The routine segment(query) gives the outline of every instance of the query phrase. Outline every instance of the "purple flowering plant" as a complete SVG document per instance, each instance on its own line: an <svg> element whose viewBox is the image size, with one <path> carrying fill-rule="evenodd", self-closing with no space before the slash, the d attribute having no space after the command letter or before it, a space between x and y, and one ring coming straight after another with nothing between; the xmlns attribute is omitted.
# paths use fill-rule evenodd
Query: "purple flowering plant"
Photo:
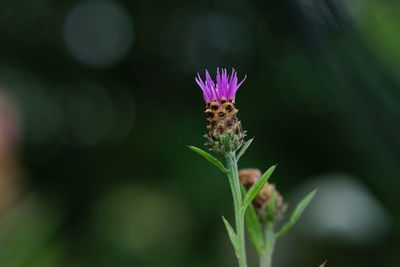
<svg viewBox="0 0 400 267"><path fill-rule="evenodd" d="M276 224L283 216L286 210L286 205L283 201L283 197L278 192L273 184L267 182L277 166L272 166L263 175L258 169L246 169L238 171L238 162L251 144L254 139L245 140L246 135L237 116L238 112L235 106L236 94L238 90L247 78L246 75L239 83L237 72L233 69L229 75L227 70L217 68L215 81L206 69L204 81L198 73L195 80L202 91L205 104L205 113L207 124L207 132L204 136L206 140L206 145L210 151L221 153L225 159L225 164L204 150L190 145L190 149L199 154L227 175L232 193L235 223L235 229L223 216L222 218L227 231L240 267L247 267L245 228L246 226L249 239L259 255L260 267L270 267L272 262L272 255L276 240L292 228L316 193L315 189L299 202L289 219L280 229L276 231Z"/></svg>

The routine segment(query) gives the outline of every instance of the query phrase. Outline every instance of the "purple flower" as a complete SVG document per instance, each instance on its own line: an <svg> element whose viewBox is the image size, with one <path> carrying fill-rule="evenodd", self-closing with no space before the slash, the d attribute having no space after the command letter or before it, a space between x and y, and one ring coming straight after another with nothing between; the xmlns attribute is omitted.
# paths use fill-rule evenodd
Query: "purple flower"
<svg viewBox="0 0 400 267"><path fill-rule="evenodd" d="M237 73L233 68L231 75L227 74L227 69L222 69L220 74L219 68L217 68L216 79L216 85L210 76L208 70L205 71L206 75L206 79L203 81L201 78L199 72L195 79L198 85L199 85L203 92L204 101L207 103L215 101L221 102L221 99L225 98L225 101L235 102L235 96L237 91L241 85L245 80L247 76L245 76L243 80L238 84Z"/></svg>

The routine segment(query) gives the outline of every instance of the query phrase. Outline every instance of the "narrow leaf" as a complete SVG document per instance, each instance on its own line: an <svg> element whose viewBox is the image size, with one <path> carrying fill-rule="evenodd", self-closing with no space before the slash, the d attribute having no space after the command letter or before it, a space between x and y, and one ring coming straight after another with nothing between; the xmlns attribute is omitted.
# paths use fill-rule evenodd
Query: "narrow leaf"
<svg viewBox="0 0 400 267"><path fill-rule="evenodd" d="M246 212L246 218L245 216L248 235L251 242L259 254L264 253L263 249L264 243L264 236L262 232L262 230L259 219L254 208L252 204L250 204Z"/></svg>
<svg viewBox="0 0 400 267"><path fill-rule="evenodd" d="M263 175L250 189L246 195L244 199L242 209L244 209L245 210L248 206L259 193L263 187L264 185L270 177L271 175L274 171L276 167L276 165L270 167Z"/></svg>
<svg viewBox="0 0 400 267"><path fill-rule="evenodd" d="M246 189L245 188L242 184L241 186L241 190L242 200L244 198L247 193Z"/></svg>
<svg viewBox="0 0 400 267"><path fill-rule="evenodd" d="M238 252L238 243L237 236L231 225L229 223L225 218L226 217L222 216L222 219L224 223L229 236L231 242L234 248L236 255Z"/></svg>
<svg viewBox="0 0 400 267"><path fill-rule="evenodd" d="M327 261L326 261L319 266L320 267L325 267Z"/></svg>
<svg viewBox="0 0 400 267"><path fill-rule="evenodd" d="M242 147L239 152L237 156L236 155L236 160L239 161L240 157L244 154L253 141L255 139L253 138L251 139L250 139L247 141L246 142Z"/></svg>
<svg viewBox="0 0 400 267"><path fill-rule="evenodd" d="M287 232L293 227L300 217L315 195L316 194L316 190L314 190L311 192L299 202L290 218L289 222L286 223L276 235L276 237L280 237L281 236Z"/></svg>
<svg viewBox="0 0 400 267"><path fill-rule="evenodd" d="M222 171L222 172L227 173L229 172L229 170L225 168L225 166L217 159L208 153L203 150L193 146L188 146L191 150L197 153L203 157L211 163Z"/></svg>

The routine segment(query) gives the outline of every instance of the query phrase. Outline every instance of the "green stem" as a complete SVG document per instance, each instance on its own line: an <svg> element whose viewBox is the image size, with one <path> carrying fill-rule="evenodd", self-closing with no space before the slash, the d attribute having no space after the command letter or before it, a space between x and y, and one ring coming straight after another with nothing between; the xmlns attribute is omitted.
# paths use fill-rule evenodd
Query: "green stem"
<svg viewBox="0 0 400 267"><path fill-rule="evenodd" d="M239 267L247 267L246 253L245 242L245 232L244 225L245 211L241 208L243 200L242 201L241 187L238 175L238 170L236 156L234 152L230 152L225 155L227 164L227 168L231 171L228 174L230 185L232 192L234 205L235 219L236 231L238 242L237 250L236 255L238 259Z"/></svg>
<svg viewBox="0 0 400 267"><path fill-rule="evenodd" d="M275 238L275 234L273 230L273 226L270 222L265 226L264 231L264 239L266 242L263 253L259 254L259 257L260 267L271 267L272 261L272 256L276 239Z"/></svg>

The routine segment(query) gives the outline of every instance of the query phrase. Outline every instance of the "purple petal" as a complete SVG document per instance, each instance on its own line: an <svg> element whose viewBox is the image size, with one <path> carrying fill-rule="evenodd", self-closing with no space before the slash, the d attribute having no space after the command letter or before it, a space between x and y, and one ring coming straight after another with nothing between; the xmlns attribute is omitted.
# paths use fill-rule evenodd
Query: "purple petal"
<svg viewBox="0 0 400 267"><path fill-rule="evenodd" d="M199 74L199 80L200 80L202 84L204 89L203 91L205 94L207 98L207 99L206 103L208 101L212 101L213 96L212 91L207 84L207 80L205 80L204 83L200 76Z"/></svg>
<svg viewBox="0 0 400 267"><path fill-rule="evenodd" d="M237 90L239 88L246 79L247 77L247 75L245 75L242 81L237 85Z"/></svg>
<svg viewBox="0 0 400 267"><path fill-rule="evenodd" d="M219 68L217 68L216 77L216 88L218 92L218 99L220 99L223 95L223 88L221 86L221 77L222 77L219 72Z"/></svg>
<svg viewBox="0 0 400 267"><path fill-rule="evenodd" d="M198 77L195 78L196 82L202 90L204 99L206 101L210 98L209 95L206 85L204 84L199 74L198 73Z"/></svg>
<svg viewBox="0 0 400 267"><path fill-rule="evenodd" d="M228 90L227 77L226 69L224 69L222 70L221 79L221 88L223 88L223 96L227 97Z"/></svg>
<svg viewBox="0 0 400 267"><path fill-rule="evenodd" d="M229 82L228 88L229 86L229 90L227 94L228 99L233 98L234 100L235 96L236 86L237 78L235 70L232 67L232 72L230 76Z"/></svg>
<svg viewBox="0 0 400 267"><path fill-rule="evenodd" d="M227 73L227 69L223 68L217 68L216 72L215 83L212 79L208 71L209 70L205 70L205 76L206 76L205 80L202 79L199 73L197 73L197 77L194 79L201 89L203 93L203 97L206 102L216 100L220 101L221 97L225 97L228 99L235 99L235 95L237 91L244 81L246 80L247 76L245 76L243 80L238 84L237 74L236 70L232 68L232 72L230 75Z"/></svg>
<svg viewBox="0 0 400 267"><path fill-rule="evenodd" d="M244 81L246 80L247 76L246 74L243 79L240 83L235 86L235 89L232 95L233 97L234 100L235 98L235 96L237 91Z"/></svg>
<svg viewBox="0 0 400 267"><path fill-rule="evenodd" d="M215 98L216 99L218 99L218 97L214 83L210 76L208 71L206 69L206 85L208 88L209 89L212 100Z"/></svg>

